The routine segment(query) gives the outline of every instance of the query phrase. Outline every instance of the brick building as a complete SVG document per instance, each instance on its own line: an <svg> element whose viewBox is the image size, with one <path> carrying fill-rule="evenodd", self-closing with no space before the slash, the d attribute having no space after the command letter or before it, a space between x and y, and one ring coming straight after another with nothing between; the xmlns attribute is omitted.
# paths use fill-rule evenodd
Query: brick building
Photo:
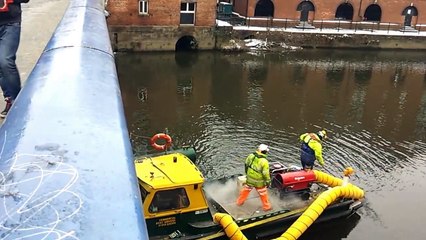
<svg viewBox="0 0 426 240"><path fill-rule="evenodd" d="M426 0L329 0L288 0L284 1L264 0L231 0L234 12L244 17L252 17L282 19L289 19L297 22L312 23L316 20L317 21L343 20L360 22L364 21L369 22L375 22L399 24L403 26L415 27L419 25L426 24L426 14L421 15L422 10L426 10Z"/></svg>
<svg viewBox="0 0 426 240"><path fill-rule="evenodd" d="M216 0L108 0L106 8L109 14L107 21L111 36L111 41L115 50L130 50L134 51L159 50L177 50L200 49L213 49L215 44L214 31L216 15Z"/></svg>
<svg viewBox="0 0 426 240"><path fill-rule="evenodd" d="M200 49L207 50L218 48L229 39L232 33L228 31L222 31L215 26L217 16L221 17L221 11L227 10L225 18L237 18L238 22L251 26L311 28L352 29L385 30L422 31L426 30L426 13L426 0L285 0L155 0L106 0L106 10L110 13L107 19L112 45L115 51L171 51Z"/></svg>

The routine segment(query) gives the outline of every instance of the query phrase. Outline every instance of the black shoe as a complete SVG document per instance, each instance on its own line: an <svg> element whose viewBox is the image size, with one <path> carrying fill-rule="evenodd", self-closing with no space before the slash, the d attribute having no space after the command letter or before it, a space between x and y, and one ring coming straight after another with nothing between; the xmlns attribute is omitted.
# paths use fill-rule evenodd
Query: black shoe
<svg viewBox="0 0 426 240"><path fill-rule="evenodd" d="M13 101L10 97L6 97L8 98L5 98L6 104L5 109L0 113L0 117L3 118L5 118L10 109L11 109Z"/></svg>

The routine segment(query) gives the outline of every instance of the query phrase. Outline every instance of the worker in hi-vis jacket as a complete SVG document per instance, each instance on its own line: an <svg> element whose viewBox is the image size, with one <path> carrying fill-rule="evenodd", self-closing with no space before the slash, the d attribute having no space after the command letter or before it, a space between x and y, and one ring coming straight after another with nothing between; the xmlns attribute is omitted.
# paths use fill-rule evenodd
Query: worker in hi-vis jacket
<svg viewBox="0 0 426 240"><path fill-rule="evenodd" d="M242 206L253 188L257 190L263 205L263 210L266 211L273 209L268 199L268 195L267 188L271 183L270 175L269 170L269 163L267 159L267 155L269 151L269 147L264 144L260 144L256 152L252 153L246 158L245 163L245 171L247 179L246 183L240 192L239 196L237 200L237 205Z"/></svg>
<svg viewBox="0 0 426 240"><path fill-rule="evenodd" d="M324 160L322 154L322 141L327 138L327 134L325 130L322 130L317 133L305 133L301 135L299 139L301 142L301 153L300 157L302 166L304 170L311 169L312 171L314 164L315 160L317 160L321 166L324 166Z"/></svg>

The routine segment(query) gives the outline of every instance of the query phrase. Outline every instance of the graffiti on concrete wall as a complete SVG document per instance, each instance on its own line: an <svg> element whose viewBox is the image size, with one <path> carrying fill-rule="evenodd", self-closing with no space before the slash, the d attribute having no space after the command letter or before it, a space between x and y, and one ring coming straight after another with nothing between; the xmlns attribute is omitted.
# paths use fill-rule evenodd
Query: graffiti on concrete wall
<svg viewBox="0 0 426 240"><path fill-rule="evenodd" d="M69 163L66 155L67 151L60 149L60 146L56 144L46 144L34 146L41 154L17 154L8 160L11 164L10 169L6 172L0 172L0 200L2 203L0 207L0 239L22 239L34 237L38 239L79 239L76 235L76 230L80 229L79 221L72 221L72 218L76 216L82 208L83 204L83 200L73 189L79 176L78 170Z"/></svg>

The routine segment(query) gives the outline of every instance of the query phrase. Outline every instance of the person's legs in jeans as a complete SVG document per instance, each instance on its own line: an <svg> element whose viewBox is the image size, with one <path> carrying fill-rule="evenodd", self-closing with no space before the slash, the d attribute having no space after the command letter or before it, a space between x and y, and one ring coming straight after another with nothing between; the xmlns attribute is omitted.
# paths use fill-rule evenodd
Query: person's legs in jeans
<svg viewBox="0 0 426 240"><path fill-rule="evenodd" d="M11 24L0 25L0 85L3 92L4 97L7 103L6 107L10 107L11 103L15 100L21 88L21 82L19 72L15 63L16 57L16 53L19 45L20 39L21 23L11 23ZM5 109L7 114L8 109Z"/></svg>

